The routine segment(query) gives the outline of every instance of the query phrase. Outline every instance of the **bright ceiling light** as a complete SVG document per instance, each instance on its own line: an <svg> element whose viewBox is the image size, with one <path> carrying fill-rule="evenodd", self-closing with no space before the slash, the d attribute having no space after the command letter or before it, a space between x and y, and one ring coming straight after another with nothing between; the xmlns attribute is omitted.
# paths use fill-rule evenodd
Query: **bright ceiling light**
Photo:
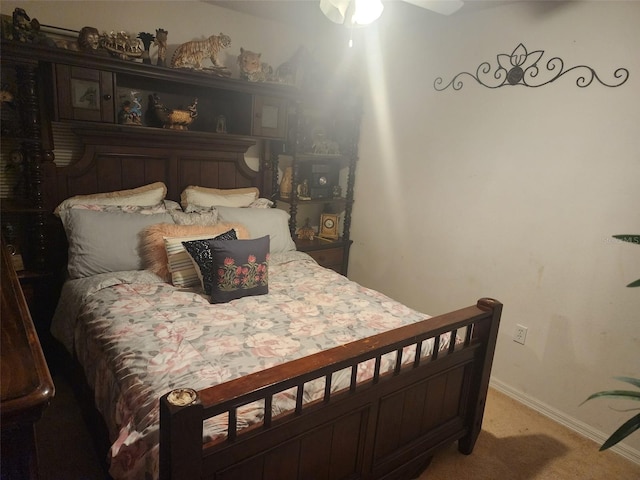
<svg viewBox="0 0 640 480"><path fill-rule="evenodd" d="M381 0L320 0L320 8L326 17L335 23L344 24L351 26L358 25L367 25L379 18L384 8Z"/></svg>

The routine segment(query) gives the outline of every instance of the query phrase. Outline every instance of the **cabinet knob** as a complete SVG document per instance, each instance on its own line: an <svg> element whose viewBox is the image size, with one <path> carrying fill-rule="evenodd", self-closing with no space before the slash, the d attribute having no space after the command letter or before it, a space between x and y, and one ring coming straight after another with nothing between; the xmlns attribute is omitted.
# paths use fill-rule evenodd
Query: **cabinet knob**
<svg viewBox="0 0 640 480"><path fill-rule="evenodd" d="M110 100L111 100L112 96L109 94L105 94L104 96L103 94L103 99L107 101Z"/></svg>

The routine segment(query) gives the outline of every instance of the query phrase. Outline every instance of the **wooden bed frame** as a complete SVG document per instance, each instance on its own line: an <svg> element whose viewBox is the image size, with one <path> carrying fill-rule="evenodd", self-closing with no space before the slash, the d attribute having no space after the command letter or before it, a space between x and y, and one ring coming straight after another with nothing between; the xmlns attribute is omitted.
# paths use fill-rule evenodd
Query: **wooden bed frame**
<svg viewBox="0 0 640 480"><path fill-rule="evenodd" d="M481 299L475 305L326 351L203 390L168 393L160 399L160 475L162 480L212 479L413 478L426 467L437 449L457 440L461 453L470 454L480 432L502 306L497 300ZM255 140L230 136L179 132L141 127L76 124L74 130L84 145L83 157L65 168L46 160L42 166L43 203L50 211L68 196L132 188L161 180L168 186L168 199L179 201L180 192L189 184L220 188L259 186L263 196L270 196L273 183L270 161L262 161L259 172L247 167L243 155ZM380 357L388 352L401 352L405 346L420 345L430 338L439 346L441 335L462 335L465 341L433 355L398 363L392 373L379 373ZM333 394L328 387L322 400L307 404L302 402L302 386L311 379L324 378L329 388L333 373L348 368L352 372L350 388ZM262 399L267 407L263 423L240 431L235 426L237 407ZM221 414L229 415L229 428L226 440L202 445L203 419ZM295 411L275 417L270 416L271 399L277 392L297 387L298 399ZM357 384L354 376L359 363L372 359L377 365L371 380ZM65 256L59 248L60 260Z"/></svg>

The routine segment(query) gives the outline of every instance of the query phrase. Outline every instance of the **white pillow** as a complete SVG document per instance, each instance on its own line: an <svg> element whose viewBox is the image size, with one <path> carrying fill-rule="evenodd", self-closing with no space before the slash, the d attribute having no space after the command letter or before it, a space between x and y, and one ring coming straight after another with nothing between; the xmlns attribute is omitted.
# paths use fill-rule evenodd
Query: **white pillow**
<svg viewBox="0 0 640 480"><path fill-rule="evenodd" d="M259 190L255 187L251 187L231 189L220 189L195 186L189 186L181 193L181 205L186 212L188 207L197 207L204 208L221 206L232 207L246 207L259 198Z"/></svg>
<svg viewBox="0 0 640 480"><path fill-rule="evenodd" d="M217 208L220 222L235 223L243 224L247 228L251 239L260 238L267 235L270 237L270 253L279 253L296 250L295 244L291 236L288 223L290 217L289 213L283 210L272 208L237 208L221 206Z"/></svg>
<svg viewBox="0 0 640 480"><path fill-rule="evenodd" d="M85 195L76 195L65 200L55 209L54 214L60 217L60 212L75 205L102 205L125 206L151 206L156 205L163 201L167 192L166 184L159 182L150 184L132 189Z"/></svg>

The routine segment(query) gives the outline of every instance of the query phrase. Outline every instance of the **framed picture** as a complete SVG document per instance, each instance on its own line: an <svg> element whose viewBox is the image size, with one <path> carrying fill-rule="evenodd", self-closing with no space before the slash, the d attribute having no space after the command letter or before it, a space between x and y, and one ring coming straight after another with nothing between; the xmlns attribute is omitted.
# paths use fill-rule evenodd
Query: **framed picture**
<svg viewBox="0 0 640 480"><path fill-rule="evenodd" d="M100 87L99 82L95 81L75 79L71 79L71 84L72 104L73 108L77 108L93 110L100 110L98 99L100 98Z"/></svg>

